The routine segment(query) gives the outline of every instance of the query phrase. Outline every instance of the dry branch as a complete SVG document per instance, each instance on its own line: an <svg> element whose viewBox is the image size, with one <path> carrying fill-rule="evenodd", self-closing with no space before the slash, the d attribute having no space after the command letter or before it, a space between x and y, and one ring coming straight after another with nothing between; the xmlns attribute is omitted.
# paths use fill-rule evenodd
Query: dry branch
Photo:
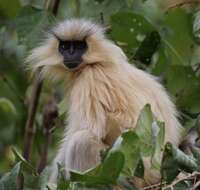
<svg viewBox="0 0 200 190"><path fill-rule="evenodd" d="M36 77L34 82L33 85L33 89L31 98L29 107L28 116L25 129L25 135L24 144L23 157L27 160L31 159L30 158L30 154L32 149L32 147L35 131L34 126L34 122L37 109L39 99L42 87L42 81L39 76L40 75L40 71L38 70L36 73Z"/></svg>
<svg viewBox="0 0 200 190"><path fill-rule="evenodd" d="M38 167L38 173L41 173L45 167L47 163L48 150L50 142L51 136L51 130L54 124L54 122L56 118L58 115L58 109L56 104L55 99L51 98L47 103L44 108L43 115L43 126L45 142L42 149L42 152L40 160Z"/></svg>

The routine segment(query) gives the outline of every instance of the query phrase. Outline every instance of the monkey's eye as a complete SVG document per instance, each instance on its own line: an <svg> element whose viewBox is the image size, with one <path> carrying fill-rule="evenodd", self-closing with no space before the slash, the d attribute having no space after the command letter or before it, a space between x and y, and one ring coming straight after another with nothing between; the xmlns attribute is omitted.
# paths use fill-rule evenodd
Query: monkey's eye
<svg viewBox="0 0 200 190"><path fill-rule="evenodd" d="M70 49L71 43L70 41L60 41L60 42L59 46L61 50L66 50Z"/></svg>
<svg viewBox="0 0 200 190"><path fill-rule="evenodd" d="M75 41L73 42L75 47L78 49L82 49L82 50L87 48L87 45L85 41Z"/></svg>

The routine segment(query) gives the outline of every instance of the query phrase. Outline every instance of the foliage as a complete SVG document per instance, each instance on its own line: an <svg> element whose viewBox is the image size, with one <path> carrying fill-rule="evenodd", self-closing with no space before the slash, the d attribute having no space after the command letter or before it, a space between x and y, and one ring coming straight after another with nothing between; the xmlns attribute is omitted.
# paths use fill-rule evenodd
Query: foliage
<svg viewBox="0 0 200 190"><path fill-rule="evenodd" d="M24 68L23 62L30 49L36 46L43 38L45 33L56 21L76 16L91 18L106 25L108 29L107 34L111 39L125 51L131 63L144 70L158 77L171 95L179 110L181 123L184 127L183 136L193 127L199 132L200 104L199 94L200 90L200 13L199 7L192 4L181 7L177 4L173 9L168 1L156 0L127 0L123 1L107 0L77 0L61 1L56 17L52 13L53 1L40 0L0 0L0 131L0 175L4 176L0 180L0 189L16 189L16 179L23 174L25 180L24 189L56 189L55 185L47 183L49 172L48 166L42 173L37 172L43 153L43 149L46 144L44 128L44 116L43 109L48 103L49 99L55 98L58 103L59 115L49 132L51 132L51 141L48 145L48 161L52 159L55 152L55 147L60 138L63 131L63 120L65 116L66 108L61 100L63 93L62 87L58 86L52 89L48 81L44 81L34 125L36 132L30 161L26 161L17 150L23 150L25 125L32 94L32 78ZM152 163L152 168L161 172L163 179L163 188L170 188L170 185L178 189L187 189L193 187L199 179L200 150L198 146L191 148L191 155L185 154L177 147L169 143L164 144L164 124L156 119L151 112L150 106L146 105L141 113L135 130L126 131L117 139L112 148L105 152L100 165L83 173L72 171L70 181L64 180L61 165L59 181L57 189L109 189L113 186L117 186L123 189L134 189L133 184L130 180L131 176L144 177L143 157L148 157ZM180 179L175 178L180 174L185 175ZM13 144L17 147L13 152ZM162 159L161 152L165 152ZM6 173L7 169L11 172Z"/></svg>
<svg viewBox="0 0 200 190"><path fill-rule="evenodd" d="M167 182L173 181L181 171L190 173L194 172L200 172L200 153L198 148L193 148L193 156L189 156L173 145L169 143L166 144L164 149L164 137L163 126L161 122L156 121L156 118L153 116L149 105L146 105L141 112L137 124L136 128L123 133L116 141L112 148L107 151L104 156L101 163L95 167L88 170L88 171L81 173L74 171L70 171L70 179L66 181L62 174L62 167L60 166L60 175L57 189L67 189L71 190L78 189L109 189L116 185L124 189L136 189L132 183L130 183L131 177L135 175L143 179L144 172L143 168L141 168L143 157L149 157L153 164L154 160L158 160L157 164L160 167L154 167L153 169L161 172L163 179ZM48 184L48 177L49 173L47 168L39 175L31 164L28 162L14 149L15 154L20 161L16 165L9 174L4 174L0 181L2 189L7 189L6 185L10 180L14 184L10 183L11 187L15 187L17 176L21 173L25 176L25 189L47 189L52 189L57 188L52 184ZM164 150L164 156L162 161L162 165L159 165L161 160L160 156ZM178 185L183 181L179 181L176 185ZM150 139L144 142L144 139ZM140 175L136 174L140 173ZM200 175L200 173L196 174Z"/></svg>

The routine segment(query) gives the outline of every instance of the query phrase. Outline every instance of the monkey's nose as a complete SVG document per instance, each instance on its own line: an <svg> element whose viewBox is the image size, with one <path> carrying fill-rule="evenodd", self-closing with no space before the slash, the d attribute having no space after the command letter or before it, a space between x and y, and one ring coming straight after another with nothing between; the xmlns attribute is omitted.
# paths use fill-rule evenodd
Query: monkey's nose
<svg viewBox="0 0 200 190"><path fill-rule="evenodd" d="M71 55L74 54L75 50L73 43L74 42L71 42L69 50L69 54Z"/></svg>

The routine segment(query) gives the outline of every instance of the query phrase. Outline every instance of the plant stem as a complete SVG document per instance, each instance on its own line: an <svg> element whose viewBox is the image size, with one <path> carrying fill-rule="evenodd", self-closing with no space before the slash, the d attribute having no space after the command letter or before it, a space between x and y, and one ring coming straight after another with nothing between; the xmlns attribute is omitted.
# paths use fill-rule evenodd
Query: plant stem
<svg viewBox="0 0 200 190"><path fill-rule="evenodd" d="M29 109L28 116L25 129L25 135L24 144L23 157L27 160L31 159L30 158L30 154L32 149L32 147L35 131L34 126L34 122L37 108L40 95L42 87L43 82L42 81L39 76L40 74L40 70L36 71L36 76L35 80L33 84L32 99L31 97L30 105Z"/></svg>
<svg viewBox="0 0 200 190"><path fill-rule="evenodd" d="M168 11L170 9L177 8L175 7L180 7L185 5L194 4L200 4L200 1L198 0L180 0L178 1L170 1L172 2L168 4L170 5L168 5L166 11Z"/></svg>
<svg viewBox="0 0 200 190"><path fill-rule="evenodd" d="M41 158L38 167L38 173L41 173L45 167L47 162L48 148L50 143L51 135L51 130L54 124L54 122L56 118L58 115L58 109L54 98L51 98L47 103L44 108L43 115L43 124L44 134L45 142L43 146L42 151Z"/></svg>
<svg viewBox="0 0 200 190"><path fill-rule="evenodd" d="M77 0L75 1L76 9L75 15L78 17L80 17L80 7L81 5L80 0Z"/></svg>
<svg viewBox="0 0 200 190"><path fill-rule="evenodd" d="M60 0L55 0L53 6L52 12L54 15L55 17L57 14L60 2Z"/></svg>
<svg viewBox="0 0 200 190"><path fill-rule="evenodd" d="M24 105L24 99L20 94L16 93L16 89L13 85L4 74L1 73L0 78L8 87L16 96L23 105Z"/></svg>
<svg viewBox="0 0 200 190"><path fill-rule="evenodd" d="M29 109L28 116L25 129L25 135L24 146L23 155L26 160L29 160L30 158L30 153L31 153L34 136L35 131L34 127L33 123L34 124L35 117L40 96L43 82L40 77L40 70L38 70L36 71L35 80L33 86L32 99L31 97L30 105ZM52 13L56 16L58 9L60 1L61 0L55 0L54 3L52 11Z"/></svg>

